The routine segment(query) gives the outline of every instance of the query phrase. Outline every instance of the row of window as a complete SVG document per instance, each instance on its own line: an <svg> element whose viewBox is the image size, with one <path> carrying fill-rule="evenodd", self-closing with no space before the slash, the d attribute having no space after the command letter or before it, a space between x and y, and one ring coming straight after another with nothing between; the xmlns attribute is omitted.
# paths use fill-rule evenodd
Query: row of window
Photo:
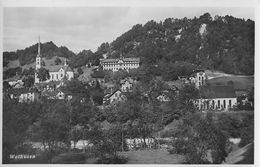
<svg viewBox="0 0 260 167"><path fill-rule="evenodd" d="M54 75L56 74L51 74L50 78L51 80L55 80L56 79L54 78L59 79L59 75L58 74ZM60 74L61 79L63 76L63 74ZM56 77L55 78L55 76L56 76Z"/></svg>
<svg viewBox="0 0 260 167"><path fill-rule="evenodd" d="M111 67L122 66L123 65L114 64L105 64L102 66L106 67L104 66L108 67ZM124 67L125 66L138 66L138 64L123 64Z"/></svg>
<svg viewBox="0 0 260 167"><path fill-rule="evenodd" d="M217 100L217 104L216 105L214 100L212 100L211 106L209 101L206 101L206 105L205 103L203 104L201 104L201 108L204 109L210 109L208 108L216 109L220 109L221 107L226 108L231 108L232 106L232 100L223 100L222 107L221 104L221 100Z"/></svg>
<svg viewBox="0 0 260 167"><path fill-rule="evenodd" d="M135 67L131 67L119 68L112 68L104 67L104 70L109 70L116 71L120 69L125 70L126 68L126 70L134 68Z"/></svg>
<svg viewBox="0 0 260 167"><path fill-rule="evenodd" d="M134 64L138 63L139 65L139 62L137 61L132 61L130 62L122 62L120 63L129 64L133 64L134 62ZM107 64L118 64L120 62L102 62L100 63Z"/></svg>

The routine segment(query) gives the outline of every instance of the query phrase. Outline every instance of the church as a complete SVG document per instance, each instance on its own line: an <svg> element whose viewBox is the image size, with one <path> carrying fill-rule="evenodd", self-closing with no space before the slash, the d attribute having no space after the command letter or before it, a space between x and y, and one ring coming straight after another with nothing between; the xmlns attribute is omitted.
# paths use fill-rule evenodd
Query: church
<svg viewBox="0 0 260 167"><path fill-rule="evenodd" d="M49 83L51 81L63 81L64 79L71 80L73 77L74 79L74 74L73 70L69 67L66 59L64 65L59 65L44 67L42 67L42 57L40 51L40 39L39 37L38 49L38 53L36 57L36 67L35 71L39 70L41 68L47 68L45 69L49 70L49 74L50 78L43 82L45 83ZM37 72L35 72L35 84L40 83L42 83L37 76Z"/></svg>

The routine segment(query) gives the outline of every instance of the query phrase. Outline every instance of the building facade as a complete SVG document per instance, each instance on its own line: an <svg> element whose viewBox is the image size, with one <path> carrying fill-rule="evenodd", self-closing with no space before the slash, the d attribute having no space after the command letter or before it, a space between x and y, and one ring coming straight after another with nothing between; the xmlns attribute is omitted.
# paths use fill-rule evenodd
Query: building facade
<svg viewBox="0 0 260 167"><path fill-rule="evenodd" d="M11 99L16 100L20 103L31 103L39 100L39 92L35 89L18 88L16 89L14 89L10 90L9 95Z"/></svg>
<svg viewBox="0 0 260 167"><path fill-rule="evenodd" d="M118 59L100 59L100 63L104 71L105 70L110 70L114 72L120 70L120 69L123 70L127 70L127 71L131 69L135 69L139 67L140 63L140 58L125 58L121 57Z"/></svg>
<svg viewBox="0 0 260 167"><path fill-rule="evenodd" d="M46 67L49 71L49 74L50 78L45 81L44 82L57 81L61 81L65 79L70 80L73 78L74 78L74 73L72 69L68 66L67 61L66 59L64 65L58 65ZM39 37L38 49L38 53L36 57L36 71L43 67L42 66L42 57L40 51L40 39ZM41 82L38 77L37 74L37 72L35 72L35 83L39 83Z"/></svg>
<svg viewBox="0 0 260 167"><path fill-rule="evenodd" d="M195 103L195 104L199 110L220 110L225 111L229 110L233 108L237 105L237 100L234 89L232 86L207 86L209 87L204 87L200 89L200 92L201 98L196 100Z"/></svg>
<svg viewBox="0 0 260 167"><path fill-rule="evenodd" d="M115 91L111 94L105 95L107 96L104 96L103 100L103 104L113 104L126 100L126 96L123 94L121 90L117 90Z"/></svg>
<svg viewBox="0 0 260 167"><path fill-rule="evenodd" d="M206 74L204 70L199 70L195 72L194 75L189 78L190 82L196 85L194 86L197 88L198 88L202 86L206 85L206 78L207 80Z"/></svg>

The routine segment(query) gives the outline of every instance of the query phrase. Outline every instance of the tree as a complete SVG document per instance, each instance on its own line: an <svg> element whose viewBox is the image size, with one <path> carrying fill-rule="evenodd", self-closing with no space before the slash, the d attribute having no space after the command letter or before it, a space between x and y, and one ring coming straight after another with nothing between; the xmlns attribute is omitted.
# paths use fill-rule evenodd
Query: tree
<svg viewBox="0 0 260 167"><path fill-rule="evenodd" d="M63 87L60 89L67 95L72 95L74 99L76 99L78 101L83 100L83 99L87 102L89 100L90 96L89 89L88 90L88 85L83 83L77 79L74 79L70 81L67 81Z"/></svg>
<svg viewBox="0 0 260 167"><path fill-rule="evenodd" d="M58 65L62 63L61 59L57 57L55 60L55 65Z"/></svg>
<svg viewBox="0 0 260 167"><path fill-rule="evenodd" d="M84 73L82 69L80 67L76 69L78 70L77 71L79 75L83 74Z"/></svg>
<svg viewBox="0 0 260 167"><path fill-rule="evenodd" d="M186 163L195 164L199 164L210 163L217 164L222 163L227 155L225 145L227 139L219 127L215 124L213 119L212 114L208 113L204 116L200 114L196 113L185 117L183 123L179 128L178 139L184 141L181 145L177 146L183 149L184 146L186 154L185 155L186 159Z"/></svg>
<svg viewBox="0 0 260 167"><path fill-rule="evenodd" d="M22 75L27 76L34 76L35 72L35 70L31 67L28 69L24 69L22 73Z"/></svg>
<svg viewBox="0 0 260 167"><path fill-rule="evenodd" d="M6 91L11 88L10 84L6 81L3 81L3 90Z"/></svg>
<svg viewBox="0 0 260 167"><path fill-rule="evenodd" d="M41 63L42 66L46 66L45 63L46 62L42 60Z"/></svg>
<svg viewBox="0 0 260 167"><path fill-rule="evenodd" d="M24 144L28 139L28 135L27 130L31 124L36 121L38 117L41 112L40 111L41 105L36 103L27 104L25 103L19 103L8 98L7 99L4 95L3 100L3 154L3 163L10 163L10 154L24 154L29 153L24 150L22 150L24 146Z"/></svg>
<svg viewBox="0 0 260 167"><path fill-rule="evenodd" d="M69 113L64 102L63 101L59 102L53 101L49 101L51 102L46 102L42 107L43 112L38 119L31 127L32 140L34 141L38 141L42 142L44 146L44 150L47 152L48 156L49 163L52 163L52 159L55 154L59 153L60 149L65 146L71 147L70 146L70 142L68 137L69 131Z"/></svg>
<svg viewBox="0 0 260 167"><path fill-rule="evenodd" d="M34 84L34 77L30 76L27 77L22 80L24 84L25 87L29 88L33 86Z"/></svg>
<svg viewBox="0 0 260 167"><path fill-rule="evenodd" d="M183 114L189 114L195 112L194 100L198 99L199 97L199 93L198 89L196 89L194 85L185 85L184 87L180 89L178 98L179 102L179 109L182 110Z"/></svg>
<svg viewBox="0 0 260 167"><path fill-rule="evenodd" d="M45 81L49 79L50 77L49 72L50 71L44 68L41 68L37 70L36 74L40 81Z"/></svg>
<svg viewBox="0 0 260 167"><path fill-rule="evenodd" d="M70 131L70 137L71 139L74 143L74 148L76 148L76 143L81 139L83 139L83 133L84 129L83 128L85 127L78 125L76 125L72 127Z"/></svg>

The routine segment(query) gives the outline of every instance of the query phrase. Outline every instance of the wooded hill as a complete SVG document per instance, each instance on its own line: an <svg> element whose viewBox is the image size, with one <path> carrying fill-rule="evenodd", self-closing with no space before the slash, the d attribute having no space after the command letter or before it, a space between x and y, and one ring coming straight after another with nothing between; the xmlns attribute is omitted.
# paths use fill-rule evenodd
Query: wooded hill
<svg viewBox="0 0 260 167"><path fill-rule="evenodd" d="M73 68L82 66L90 61L97 65L100 58L106 55L110 58L118 57L121 53L126 57L141 57L141 62L145 65L156 65L158 69L179 62L184 62L189 63L197 68L219 70L227 73L251 75L254 74L254 21L237 18L230 16L215 16L213 19L208 12L198 18L194 17L193 19L184 18L180 19L168 18L158 23L152 20L143 25L141 24L134 25L131 29L120 36L110 43L106 42L100 45L95 53L89 50L84 50L77 55L65 47L58 47L52 42L42 43L41 50L43 57L51 57L55 56L66 57L69 59L69 63ZM21 65L28 64L34 62L37 54L37 44L22 50L18 50L15 52L4 52L4 67L11 60L19 59Z"/></svg>

